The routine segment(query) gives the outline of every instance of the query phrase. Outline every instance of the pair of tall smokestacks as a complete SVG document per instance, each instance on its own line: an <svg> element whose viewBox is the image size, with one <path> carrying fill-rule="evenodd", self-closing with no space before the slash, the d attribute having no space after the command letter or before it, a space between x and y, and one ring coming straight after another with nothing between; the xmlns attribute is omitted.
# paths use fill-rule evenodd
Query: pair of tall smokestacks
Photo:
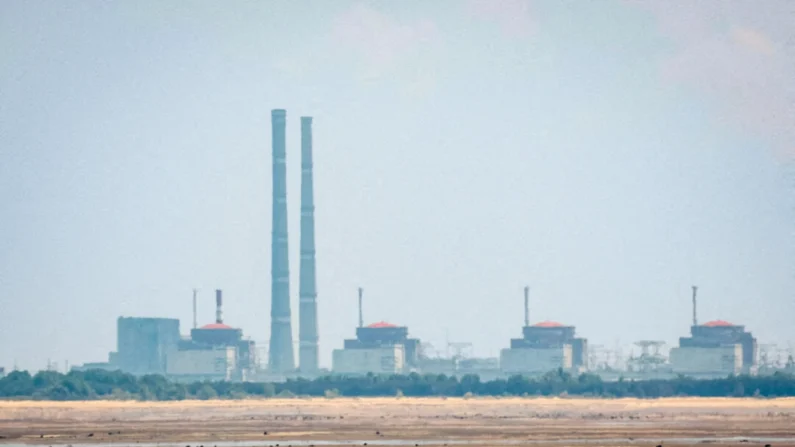
<svg viewBox="0 0 795 447"><path fill-rule="evenodd" d="M286 110L272 110L273 185L272 234L272 253L271 332L269 352L269 369L274 372L285 373L294 371L295 363L292 340L289 279L286 168ZM301 214L299 304L299 371L306 373L314 373L319 369L318 352L315 240L312 147L312 117L301 117L301 145L302 151L301 174Z"/></svg>

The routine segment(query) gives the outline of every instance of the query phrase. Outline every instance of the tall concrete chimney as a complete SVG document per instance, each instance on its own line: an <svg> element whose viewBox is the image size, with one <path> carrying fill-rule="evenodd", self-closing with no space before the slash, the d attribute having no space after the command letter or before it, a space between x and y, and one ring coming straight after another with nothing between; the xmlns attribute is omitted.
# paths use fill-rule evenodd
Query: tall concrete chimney
<svg viewBox="0 0 795 447"><path fill-rule="evenodd" d="M530 325L529 318L529 286L525 286L524 289L524 326L526 327Z"/></svg>
<svg viewBox="0 0 795 447"><path fill-rule="evenodd" d="M696 286L692 286L692 309L693 317L692 315L693 321L693 326L697 326L698 325L697 320L697 293L698 287Z"/></svg>
<svg viewBox="0 0 795 447"><path fill-rule="evenodd" d="M286 110L276 109L272 113L273 189L271 267L271 333L269 345L269 356L268 367L271 372L284 373L293 371L295 367L292 338L289 281L287 208L286 173Z"/></svg>
<svg viewBox="0 0 795 447"><path fill-rule="evenodd" d="M359 318L358 327L361 328L364 326L363 321L363 313L362 304L363 290L360 286L358 289L358 312Z"/></svg>
<svg viewBox="0 0 795 447"><path fill-rule="evenodd" d="M316 263L314 208L313 167L312 146L312 117L301 117L301 146L302 150L301 173L300 265L299 280L299 370L303 373L316 373L319 369L319 345L317 312Z"/></svg>
<svg viewBox="0 0 795 447"><path fill-rule="evenodd" d="M222 292L220 289L216 289L216 323L218 324L222 324L223 322L222 309Z"/></svg>

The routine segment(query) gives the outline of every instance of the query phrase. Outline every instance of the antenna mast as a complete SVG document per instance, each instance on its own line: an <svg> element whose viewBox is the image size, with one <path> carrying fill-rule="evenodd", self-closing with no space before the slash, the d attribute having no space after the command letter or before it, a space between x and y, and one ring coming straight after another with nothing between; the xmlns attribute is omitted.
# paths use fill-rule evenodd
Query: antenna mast
<svg viewBox="0 0 795 447"><path fill-rule="evenodd" d="M363 290L360 286L358 289L358 302L359 324L359 328L363 328L363 317L362 302Z"/></svg>
<svg viewBox="0 0 795 447"><path fill-rule="evenodd" d="M692 308L693 314L693 326L697 326L698 325L697 320L697 294L698 286L693 285L695 286L692 286L692 304L693 310Z"/></svg>
<svg viewBox="0 0 795 447"><path fill-rule="evenodd" d="M193 328L196 329L198 325L197 322L197 289L193 288Z"/></svg>

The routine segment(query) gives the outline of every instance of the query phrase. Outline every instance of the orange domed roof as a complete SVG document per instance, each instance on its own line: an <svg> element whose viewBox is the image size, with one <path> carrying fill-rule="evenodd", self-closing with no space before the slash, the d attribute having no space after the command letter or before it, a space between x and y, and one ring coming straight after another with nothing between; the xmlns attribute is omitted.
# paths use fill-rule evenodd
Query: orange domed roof
<svg viewBox="0 0 795 447"><path fill-rule="evenodd" d="M552 321L544 321L533 325L533 327L545 328L564 327L566 326L558 322Z"/></svg>
<svg viewBox="0 0 795 447"><path fill-rule="evenodd" d="M208 324L201 327L200 329L234 329L234 328L225 324L219 323L211 323L213 324Z"/></svg>
<svg viewBox="0 0 795 447"><path fill-rule="evenodd" d="M367 328L395 328L399 326L386 322L382 321L380 322L373 323L367 326Z"/></svg>
<svg viewBox="0 0 795 447"><path fill-rule="evenodd" d="M735 326L735 325L731 323L724 320L714 320L703 324L703 326L708 327L730 327Z"/></svg>

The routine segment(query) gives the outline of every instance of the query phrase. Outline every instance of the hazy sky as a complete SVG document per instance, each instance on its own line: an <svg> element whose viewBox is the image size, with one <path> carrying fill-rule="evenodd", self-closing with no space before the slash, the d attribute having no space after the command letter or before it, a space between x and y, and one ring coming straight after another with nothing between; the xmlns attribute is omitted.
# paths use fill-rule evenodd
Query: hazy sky
<svg viewBox="0 0 795 447"><path fill-rule="evenodd" d="M294 337L297 341L300 164L299 115L314 115L316 206L321 363L329 367L331 350L355 333L357 286L365 287L365 320L408 324L411 334L444 349L444 340L473 342L479 355L495 355L521 332L523 285L531 284L531 319L570 323L593 344L612 345L657 338L672 344L689 330L691 283L700 285L701 321L719 318L746 325L764 343L795 341L794 175L787 175L795 144L795 4L788 0L679 2L474 0L440 1L33 1L0 2L0 312L0 367L43 368L48 358L75 363L104 360L115 347L117 315L179 317L185 334L191 325L191 289L200 289L200 323L213 320L213 288L224 289L226 320L266 347L269 334L271 189L270 109L285 108L288 114L288 188Z"/></svg>

